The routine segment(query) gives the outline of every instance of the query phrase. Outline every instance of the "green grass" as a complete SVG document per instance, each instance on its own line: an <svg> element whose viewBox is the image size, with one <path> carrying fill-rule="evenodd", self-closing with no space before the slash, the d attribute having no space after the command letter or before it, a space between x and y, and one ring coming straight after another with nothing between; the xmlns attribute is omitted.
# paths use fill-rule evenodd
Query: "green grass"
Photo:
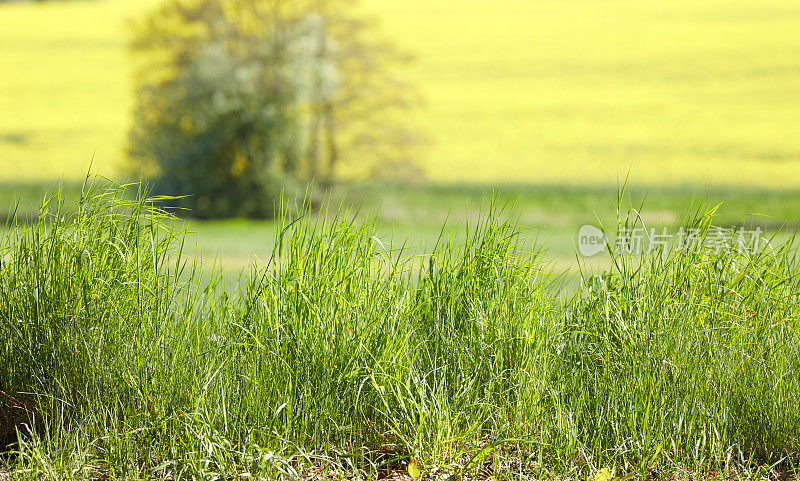
<svg viewBox="0 0 800 481"><path fill-rule="evenodd" d="M382 33L416 58L401 74L418 85L425 103L413 120L431 143L416 160L431 182L519 182L612 185L630 169L635 185L713 184L797 188L800 177L800 125L799 51L800 7L794 0L768 0L756 3L739 0L644 2L639 0L587 1L465 0L367 0L363 9L377 17ZM4 65L0 89L0 180L80 179L90 159L95 152L94 171L118 178L132 106L132 63L126 51L126 18L136 18L155 3L151 1L104 0L59 2L16 2L0 5L0 65ZM359 165L344 166L342 177L359 176Z"/></svg>
<svg viewBox="0 0 800 481"><path fill-rule="evenodd" d="M428 184L402 185L371 183L346 183L335 187L326 194L330 204L342 206L357 212L359 221L373 221L384 242L405 246L411 252L427 252L442 232L443 224L448 233L462 238L469 221L479 218L492 199L512 209L529 242L537 241L546 247L549 259L556 270L577 274L579 265L575 254L577 233L581 225L602 223L613 228L616 217L616 187L565 185L509 185L502 187L487 185ZM736 225L744 219L752 226L759 226L767 233L784 238L781 228L791 230L800 225L800 213L795 202L800 192L782 189L678 186L646 187L629 185L623 209L637 208L648 227L666 227L674 233L693 211L692 206L722 204L716 212L715 224L727 227ZM188 230L186 250L198 255L208 268L215 264L222 269L225 286L232 287L238 283L241 271L254 261L266 262L273 246L276 222L238 219L222 221L180 221L180 226ZM0 218L15 210L21 218L34 216L45 194L59 189L56 183L18 182L11 184L0 184ZM80 182L64 181L60 185L67 199L77 199L81 186ZM582 259L583 266L593 269L610 267L607 258Z"/></svg>
<svg viewBox="0 0 800 481"><path fill-rule="evenodd" d="M403 470L412 457L419 460L426 475L452 474L584 479L603 466L617 473L685 477L712 472L718 477L771 475L796 469L800 424L796 407L800 402L797 252L791 239L776 250L750 255L727 252L671 250L638 259L614 254L605 274L583 278L575 295L564 298L547 265L547 257L521 235L513 217L493 206L472 220L461 237L443 236L423 254L388 247L376 226L335 208L325 216L280 217L267 264L251 266L240 289L223 289L218 276L205 274L185 254L183 233L145 200L115 191L89 190L71 213L61 212L57 197L46 205L36 224L12 224L4 235L0 282L0 413L6 432L26 415L9 405L27 406L36 417L38 429L5 461L18 478L209 479L306 474L374 477L389 470ZM708 229L713 217L699 209L681 224Z"/></svg>
<svg viewBox="0 0 800 481"><path fill-rule="evenodd" d="M577 274L576 241L578 230L584 224L596 224L600 221L613 230L616 214L615 210L616 188L567 185L522 185L501 187L470 185L398 185L365 183L341 185L328 194L332 203L358 210L361 221L373 220L383 239L395 245L404 244L411 251L426 252L433 246L445 223L447 233L463 237L468 223L480 217L492 199L512 209L529 242L537 241L546 247L550 261L556 270ZM722 204L716 212L715 224L727 227L735 226L744 219L750 225L782 238L781 228L794 229L800 222L800 214L796 206L797 191L771 189L660 187L651 188L630 186L623 209L638 208L648 227L667 227L673 234L692 211L692 206ZM267 260L275 227L273 222L235 220L231 221L192 221L187 224L190 231L189 245L206 260L218 260L225 270L225 281L230 285L238 278L238 272L254 259ZM585 267L593 269L610 267L607 258L580 259Z"/></svg>

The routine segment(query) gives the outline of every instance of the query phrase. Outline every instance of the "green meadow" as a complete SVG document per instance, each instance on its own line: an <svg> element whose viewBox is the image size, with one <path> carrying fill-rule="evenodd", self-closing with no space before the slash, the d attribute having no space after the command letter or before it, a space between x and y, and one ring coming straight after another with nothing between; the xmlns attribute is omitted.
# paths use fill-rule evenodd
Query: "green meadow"
<svg viewBox="0 0 800 481"><path fill-rule="evenodd" d="M136 185L116 189L114 182L139 181L126 162L126 138L132 117L134 60L128 52L129 26L158 0L76 0L0 3L0 215L5 222L0 229L0 446L20 439L9 454L0 456L0 479L362 479L420 475L425 479L797 479L800 441L800 359L796 233L800 220L800 7L797 1L500 0L363 0L360 8L413 60L398 72L419 89L420 104L410 115L424 142L401 180L368 179L363 165L340 165L336 181L308 210L287 210L272 221L179 219L159 210ZM771 246L756 252L667 249L639 256L622 255L613 244L617 229L636 226L648 229L760 229ZM587 223L606 229L613 249L588 258L578 254L578 230ZM83 182L89 170L109 179L88 190Z"/></svg>
<svg viewBox="0 0 800 481"><path fill-rule="evenodd" d="M459 237L444 229L425 251L393 243L377 225L344 208L298 216L287 211L278 217L266 259L245 269L234 288L186 249L186 231L140 192L100 187L48 198L35 222L11 220L0 238L0 441L13 447L0 461L0 475L14 479L370 479L394 477L434 479L628 479L635 476L671 479L780 479L797 475L800 418L797 249L793 238L757 252L705 249L659 249L640 257L611 250L609 268L599 275L581 274L578 288L569 292L548 257L498 202L468 219ZM699 206L681 225L708 233L714 211ZM617 216L615 223L628 228L634 219ZM236 226L227 225L223 234L237 236Z"/></svg>

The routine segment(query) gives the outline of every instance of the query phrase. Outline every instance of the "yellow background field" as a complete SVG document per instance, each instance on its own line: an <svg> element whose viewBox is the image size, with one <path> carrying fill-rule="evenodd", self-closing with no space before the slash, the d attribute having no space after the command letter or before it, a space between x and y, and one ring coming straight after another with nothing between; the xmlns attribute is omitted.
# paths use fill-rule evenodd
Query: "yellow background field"
<svg viewBox="0 0 800 481"><path fill-rule="evenodd" d="M742 1L564 0L370 0L363 7L380 20L383 33L417 57L404 73L420 87L426 104L416 115L416 122L431 141L419 162L431 181L476 182L608 183L630 171L633 182L649 184L706 183L800 188L800 3L795 0ZM132 101L131 66L126 47L126 19L139 14L156 1L100 0L0 5L0 180L32 180L83 176L94 153L94 169L111 176L120 174Z"/></svg>

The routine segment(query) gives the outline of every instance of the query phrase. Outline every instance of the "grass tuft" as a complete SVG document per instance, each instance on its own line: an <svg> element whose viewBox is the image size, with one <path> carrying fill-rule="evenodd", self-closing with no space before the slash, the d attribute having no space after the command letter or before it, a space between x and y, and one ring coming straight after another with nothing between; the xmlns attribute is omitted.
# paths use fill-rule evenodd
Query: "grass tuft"
<svg viewBox="0 0 800 481"><path fill-rule="evenodd" d="M586 478L595 473L619 477L635 474L744 476L796 471L800 441L800 344L797 252L793 241L754 254L714 250L665 249L637 258L610 251L612 270L584 278L573 297L564 297L542 251L526 248L525 236L507 212L493 208L456 241L443 234L430 254L419 258L379 237L373 224L358 222L346 211L280 217L272 256L267 264L250 266L238 291L226 290L218 273L208 273L183 251L184 231L142 190L131 197L131 186L109 187L85 185L76 207L64 210L64 195L47 197L34 224L12 219L0 242L0 438L11 454L3 459L15 476L57 479L114 479L367 476L379 477L393 470L424 475ZM711 229L713 215L698 215L687 228Z"/></svg>

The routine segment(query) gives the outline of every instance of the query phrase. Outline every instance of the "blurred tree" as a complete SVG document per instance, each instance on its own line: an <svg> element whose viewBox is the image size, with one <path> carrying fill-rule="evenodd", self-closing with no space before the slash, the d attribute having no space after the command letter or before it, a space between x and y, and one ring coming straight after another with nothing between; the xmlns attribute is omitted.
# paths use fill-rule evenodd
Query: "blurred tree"
<svg viewBox="0 0 800 481"><path fill-rule="evenodd" d="M186 196L180 203L198 217L271 216L274 200L283 189L290 196L300 192L306 182L330 183L342 161L363 166L366 158L373 164L398 162L407 155L416 138L397 113L412 105L413 92L391 75L393 64L405 60L392 46L374 41L369 23L350 14L350 4L344 0L170 0L136 26L132 47L138 58L136 101L133 126L130 133L130 154L135 170L155 179L159 192Z"/></svg>

